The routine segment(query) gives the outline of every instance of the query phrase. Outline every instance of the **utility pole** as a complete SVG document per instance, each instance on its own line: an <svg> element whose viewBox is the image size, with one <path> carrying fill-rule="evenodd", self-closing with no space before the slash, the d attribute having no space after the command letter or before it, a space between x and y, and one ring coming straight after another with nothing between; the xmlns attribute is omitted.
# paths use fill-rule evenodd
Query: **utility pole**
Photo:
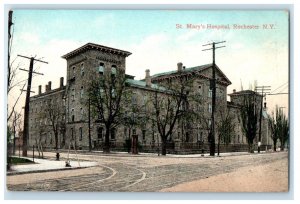
<svg viewBox="0 0 300 204"><path fill-rule="evenodd" d="M261 134L262 118L263 102L263 97L266 97L266 93L269 93L270 89L271 91L270 87L272 86L256 86L255 89L257 91L261 91L262 98L261 101L260 118L259 119L259 134L258 149L258 153L260 153L261 138Z"/></svg>
<svg viewBox="0 0 300 204"><path fill-rule="evenodd" d="M8 79L7 84L8 82L7 86L8 85L7 89L9 89L10 83L11 72L10 61L11 43L11 36L12 38L11 31L11 27L13 24L12 19L13 11L9 11L8 24Z"/></svg>
<svg viewBox="0 0 300 204"><path fill-rule="evenodd" d="M90 97L88 100L88 106L89 104L88 111L88 130L89 144L89 150L91 153L92 149L91 136L91 128L90 113Z"/></svg>
<svg viewBox="0 0 300 204"><path fill-rule="evenodd" d="M211 125L210 129L211 129L209 138L210 146L210 156L215 156L215 115L216 97L216 78L215 74L216 70L215 59L215 50L221 48L225 47L226 46L215 47L216 44L224 43L227 41L223 41L219 42L215 42L203 45L204 46L212 45L212 48L201 50L204 51L211 50L213 51L212 55L213 53L212 74L212 79L210 79L210 89L212 89L212 108L211 121Z"/></svg>
<svg viewBox="0 0 300 204"><path fill-rule="evenodd" d="M27 146L27 142L29 138L29 109L30 95L31 89L32 75L33 73L43 75L40 73L34 72L33 69L34 61L36 61L48 64L48 62L47 62L33 58L35 57L30 57L19 55L17 56L29 59L30 59L30 63L29 70L25 70L28 71L28 81L27 86L25 103L24 114L24 118L23 137L23 141L22 152L22 156L26 157L27 155L27 151L28 147Z"/></svg>

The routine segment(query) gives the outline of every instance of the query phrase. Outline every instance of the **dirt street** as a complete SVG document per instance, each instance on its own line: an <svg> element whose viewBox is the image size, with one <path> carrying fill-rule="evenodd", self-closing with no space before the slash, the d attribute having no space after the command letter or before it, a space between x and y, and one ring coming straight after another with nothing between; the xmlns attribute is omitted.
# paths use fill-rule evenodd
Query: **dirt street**
<svg viewBox="0 0 300 204"><path fill-rule="evenodd" d="M14 175L7 176L7 188L12 191L69 191L92 192L181 192L274 192L278 191L283 192L288 190L288 152L277 152L275 153L252 154L218 157L197 157L169 155L164 157L155 155L146 155L114 154L106 155L97 153L89 154L78 154L79 160L97 162L96 166L82 169ZM49 158L55 158L55 153L44 153ZM66 153L61 153L61 160L66 159ZM76 160L76 155L69 155L74 160Z"/></svg>
<svg viewBox="0 0 300 204"><path fill-rule="evenodd" d="M236 169L234 172L222 174L203 179L198 180L190 182L186 182L175 186L174 187L162 189L161 192L283 192L288 191L288 160L284 159L270 163L269 164L250 167L249 166Z"/></svg>

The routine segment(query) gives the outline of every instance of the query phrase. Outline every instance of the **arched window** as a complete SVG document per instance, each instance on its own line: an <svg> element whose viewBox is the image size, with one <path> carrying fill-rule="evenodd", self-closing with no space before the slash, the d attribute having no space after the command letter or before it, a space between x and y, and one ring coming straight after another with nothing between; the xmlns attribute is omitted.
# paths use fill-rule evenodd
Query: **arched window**
<svg viewBox="0 0 300 204"><path fill-rule="evenodd" d="M81 87L80 94L80 98L83 98L84 91L84 87L82 85Z"/></svg>

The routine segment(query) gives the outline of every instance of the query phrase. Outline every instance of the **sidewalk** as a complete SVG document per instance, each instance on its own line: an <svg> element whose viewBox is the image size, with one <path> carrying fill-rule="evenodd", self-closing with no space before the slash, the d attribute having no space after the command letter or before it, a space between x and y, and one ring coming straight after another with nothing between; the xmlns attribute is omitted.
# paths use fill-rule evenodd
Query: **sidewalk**
<svg viewBox="0 0 300 204"><path fill-rule="evenodd" d="M210 156L210 154L209 153L201 154L168 154L164 156L161 155L161 151L158 156L158 153L150 153L140 152L137 154L133 154L126 152L112 151L109 153L103 153L103 151L94 151L90 152L78 150L79 155L90 155L107 156L126 157L159 157L157 156L164 157L168 157L177 158L175 157L182 158L197 158L202 157L206 158L223 157L233 156L248 155L254 155L254 154L258 155L257 151L254 151L254 153L244 152L230 152L220 153L219 157L216 152L215 155L216 156ZM260 151L260 154L270 153L272 152Z"/></svg>
<svg viewBox="0 0 300 204"><path fill-rule="evenodd" d="M95 166L97 165L97 162L91 162L83 161L71 160L70 163L71 167L65 167L65 160L56 161L56 160L43 159L39 159L35 158L34 160L35 164L26 164L14 165L12 166L10 171L7 171L7 175L12 175L30 173L54 171L66 170L83 168ZM33 161L33 159L28 157L22 157L20 158L25 158L30 160Z"/></svg>

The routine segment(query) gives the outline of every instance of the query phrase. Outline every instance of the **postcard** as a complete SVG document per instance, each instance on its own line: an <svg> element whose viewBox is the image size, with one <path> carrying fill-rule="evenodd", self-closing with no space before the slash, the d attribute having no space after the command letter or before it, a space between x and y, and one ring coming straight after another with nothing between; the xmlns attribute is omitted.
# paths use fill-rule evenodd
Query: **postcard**
<svg viewBox="0 0 300 204"><path fill-rule="evenodd" d="M65 10L14 9L8 12L8 69L7 162L6 183L8 191L70 192L289 192L289 186L289 31L289 12L285 10Z"/></svg>

